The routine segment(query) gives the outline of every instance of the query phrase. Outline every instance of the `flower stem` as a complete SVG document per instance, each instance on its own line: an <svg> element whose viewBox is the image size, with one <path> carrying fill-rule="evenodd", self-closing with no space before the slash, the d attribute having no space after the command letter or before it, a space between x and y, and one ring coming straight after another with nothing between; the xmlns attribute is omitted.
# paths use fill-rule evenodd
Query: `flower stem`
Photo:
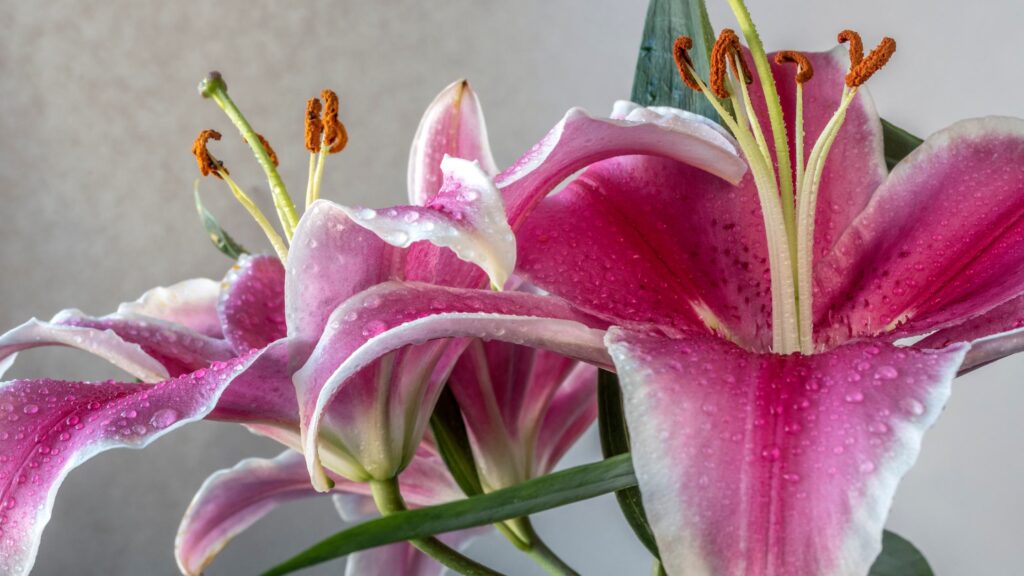
<svg viewBox="0 0 1024 576"><path fill-rule="evenodd" d="M212 72L199 84L199 91L202 96L213 99L229 118L249 145L265 173L271 188L272 197L287 238L290 241L298 221L297 211L284 183L260 138L227 93L227 86L219 73Z"/></svg>
<svg viewBox="0 0 1024 576"><path fill-rule="evenodd" d="M454 550L433 536L428 538L409 540L415 547L455 572L468 576L503 576L502 574L478 563ZM406 510L406 505L401 495L397 478L393 478L389 480L371 480L370 485L374 501L383 516Z"/></svg>

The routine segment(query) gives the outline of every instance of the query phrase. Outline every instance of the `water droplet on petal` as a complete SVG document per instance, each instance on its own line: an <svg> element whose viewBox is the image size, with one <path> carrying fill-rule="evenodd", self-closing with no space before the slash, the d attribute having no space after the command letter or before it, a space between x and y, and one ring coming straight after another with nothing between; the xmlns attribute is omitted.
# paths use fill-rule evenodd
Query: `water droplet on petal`
<svg viewBox="0 0 1024 576"><path fill-rule="evenodd" d="M157 429L164 429L178 421L179 415L176 410L170 408L166 408L156 411L150 420L150 424Z"/></svg>

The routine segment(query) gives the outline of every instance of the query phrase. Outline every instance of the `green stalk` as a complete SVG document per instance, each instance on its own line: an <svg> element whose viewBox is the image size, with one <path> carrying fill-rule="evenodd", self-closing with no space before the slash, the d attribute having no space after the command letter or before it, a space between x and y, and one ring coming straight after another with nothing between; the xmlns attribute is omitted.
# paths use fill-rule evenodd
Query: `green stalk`
<svg viewBox="0 0 1024 576"><path fill-rule="evenodd" d="M577 572L562 560L555 552L550 549L533 528L528 518L517 519L520 528L529 543L529 549L525 550L526 554L530 557L551 576L580 576Z"/></svg>
<svg viewBox="0 0 1024 576"><path fill-rule="evenodd" d="M227 86L220 74L216 72L212 72L200 82L198 89L203 97L213 99L229 118L249 145L267 177L276 209L287 237L290 242L299 218L294 204L287 191L286 187L262 142L244 116L228 95Z"/></svg>
<svg viewBox="0 0 1024 576"><path fill-rule="evenodd" d="M425 553L455 572L468 576L504 576L499 572L495 571L461 554L434 537L415 539L410 541L416 548ZM401 495L397 478L383 481L375 480L369 481L373 498L382 515L386 516L407 510L404 500Z"/></svg>

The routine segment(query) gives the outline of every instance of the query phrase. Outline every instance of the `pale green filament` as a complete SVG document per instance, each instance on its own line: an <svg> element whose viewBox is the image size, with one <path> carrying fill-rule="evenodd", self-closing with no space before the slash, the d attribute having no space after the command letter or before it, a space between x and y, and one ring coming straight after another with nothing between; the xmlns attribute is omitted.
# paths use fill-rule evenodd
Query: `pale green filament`
<svg viewBox="0 0 1024 576"><path fill-rule="evenodd" d="M216 172L220 177L228 186L239 203L245 208L258 224L270 242L282 263L287 263L288 249L287 245L270 222L259 208L252 200L237 184L224 169L218 169ZM198 179L195 186L198 187Z"/></svg>
<svg viewBox="0 0 1024 576"><path fill-rule="evenodd" d="M848 89L844 88L840 105L818 138L807 160L806 171L798 181L798 197L799 201L797 227L798 233L798 246L799 290L804 296L800 301L800 351L806 354L814 353L812 293L814 245L814 234L817 200L826 158L844 121L847 110L857 92L856 88ZM798 122L802 122L802 114L798 114Z"/></svg>
<svg viewBox="0 0 1024 576"><path fill-rule="evenodd" d="M322 181L324 167L328 150L328 146L322 143L320 150L316 155L316 167L314 171L312 184L309 186L310 193L307 197L307 207L319 198Z"/></svg>
<svg viewBox="0 0 1024 576"><path fill-rule="evenodd" d="M265 173L269 183L275 207L286 236L290 241L298 221L297 211L284 183L261 140L238 108L227 94L227 86L219 74L212 73L199 84L200 94L214 100L230 119L250 146L255 156Z"/></svg>
<svg viewBox="0 0 1024 576"><path fill-rule="evenodd" d="M799 324L797 316L795 277L781 272L794 269L785 231L784 218L776 181L769 167L769 156L763 151L745 120L748 115L752 115L752 109L745 110L734 97L734 105L739 121L733 119L691 68L690 72L709 101L735 136L748 162L757 189L764 220L769 253L769 266L771 277L773 336L772 349L779 353L789 353L799 349ZM756 117L752 117L752 122L757 122Z"/></svg>
<svg viewBox="0 0 1024 576"><path fill-rule="evenodd" d="M315 175L318 163L318 154L314 153L310 153L306 194L305 207L308 210L319 194L315 193L313 188Z"/></svg>

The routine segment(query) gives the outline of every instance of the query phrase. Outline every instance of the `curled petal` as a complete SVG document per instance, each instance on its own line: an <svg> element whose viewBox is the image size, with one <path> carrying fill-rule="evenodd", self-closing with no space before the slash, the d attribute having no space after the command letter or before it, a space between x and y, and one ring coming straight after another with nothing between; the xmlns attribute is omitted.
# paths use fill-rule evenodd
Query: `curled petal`
<svg viewBox="0 0 1024 576"><path fill-rule="evenodd" d="M220 291L219 283L211 279L197 278L183 281L167 287L157 287L148 291L135 301L121 304L116 311L120 315L131 315L146 316L182 325L198 333L215 338L222 337L221 328L217 313L217 304Z"/></svg>
<svg viewBox="0 0 1024 576"><path fill-rule="evenodd" d="M244 460L233 467L216 472L207 479L194 497L179 527L175 545L175 554L179 567L184 574L198 576L229 542L278 506L297 499L321 495L312 488L302 454L289 450L272 459L252 458ZM455 498L460 494L439 456L426 447L416 457L402 478L403 493L412 505L426 505L440 503ZM334 476L336 482L334 490L364 497L369 495L369 486Z"/></svg>
<svg viewBox="0 0 1024 576"><path fill-rule="evenodd" d="M815 330L822 344L833 345L851 337L870 336L892 331L892 338L919 334L957 324L987 311L1019 294L1024 280L1024 126L1024 120L1011 118L987 118L963 121L937 133L896 166L865 209L827 255L815 264Z"/></svg>
<svg viewBox="0 0 1024 576"><path fill-rule="evenodd" d="M0 536L0 572L13 575L27 574L33 565L42 531L49 519L57 490L70 470L100 453L113 448L141 448L174 429L204 417L212 410L222 392L236 379L259 378L259 370L252 369L260 354L253 353L224 364L218 364L181 377L152 385L117 382L88 383L47 380L16 380L0 384L0 455L0 500L4 519Z"/></svg>
<svg viewBox="0 0 1024 576"><path fill-rule="evenodd" d="M352 220L375 233L391 245L405 248L416 242L426 240L438 247L449 248L462 260L475 264L487 273L493 287L502 288L515 267L516 253L515 238L507 222L501 196L488 175L477 162L446 156L440 166L445 179L441 189L425 206L402 206L382 210L342 208Z"/></svg>
<svg viewBox="0 0 1024 576"><path fill-rule="evenodd" d="M466 80L459 80L446 87L434 100L425 111L413 140L409 158L408 175L408 191L410 204L420 206L427 204L439 190L443 179L441 163L445 155L478 162L482 170L489 176L495 175L497 171L490 149L483 113L478 98Z"/></svg>
<svg viewBox="0 0 1024 576"><path fill-rule="evenodd" d="M948 398L952 381L969 346L955 345L940 351L923 351L870 342L851 344L814 356L756 354L696 332L674 338L613 328L606 339L622 383L639 487L668 573L728 576L802 574L835 575L866 574L881 549L881 532L898 483L917 457L924 432L934 423Z"/></svg>
<svg viewBox="0 0 1024 576"><path fill-rule="evenodd" d="M364 292L348 301L332 313L328 327L309 360L294 376L302 420L303 448L315 486L320 490L327 490L329 483L320 465L317 449L319 431L325 410L354 375L376 363L373 371L383 368L377 360L403 347L439 339L471 336L505 341L551 349L568 356L607 366L608 360L601 341L602 330L590 328L598 323L576 312L557 299L518 293L498 293L482 290L451 289L414 283L385 283ZM457 356L444 351L445 361L434 360L429 371L409 380L401 391L392 389L389 394L398 394L402 412L384 411L388 419L377 426L397 426L389 430L391 440L374 450L398 451L403 457L396 463L359 462L364 467L373 467L393 475L418 443L436 399L438 381L443 381ZM369 387L367 394L346 400L352 411L370 413L383 392ZM408 406L415 406L415 413L407 415ZM437 353L426 348L423 353Z"/></svg>
<svg viewBox="0 0 1024 576"><path fill-rule="evenodd" d="M223 328L224 336L237 352L244 352L254 348L261 348L286 335L284 308L284 294L285 272L280 260L276 257L264 255L257 256L243 255L225 277L217 309Z"/></svg>
<svg viewBox="0 0 1024 576"><path fill-rule="evenodd" d="M739 155L734 141L718 128L710 125L707 120L681 111L663 112L652 111L656 116L650 117L645 113L627 112L626 119L597 118L575 107L537 144L514 164L496 177L495 182L504 195L510 224L516 230L535 205L565 179L582 168L606 158L629 155L650 155L666 157L698 167L733 183L738 182L748 168Z"/></svg>

